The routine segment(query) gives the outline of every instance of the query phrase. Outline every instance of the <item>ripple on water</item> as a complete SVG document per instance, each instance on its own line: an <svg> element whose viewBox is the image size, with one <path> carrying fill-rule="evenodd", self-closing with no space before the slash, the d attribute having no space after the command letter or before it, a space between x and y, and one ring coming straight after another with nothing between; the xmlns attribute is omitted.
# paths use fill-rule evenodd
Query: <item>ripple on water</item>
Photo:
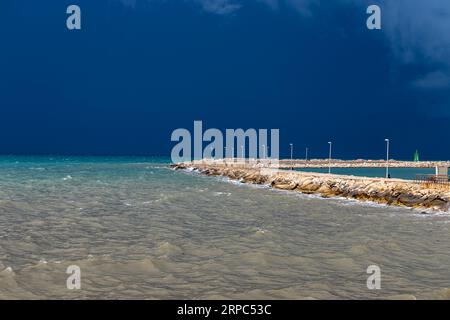
<svg viewBox="0 0 450 320"><path fill-rule="evenodd" d="M423 215L410 210L342 199L324 199L319 196L272 189L268 186L243 184L233 180L181 173L149 164L109 163L99 163L54 165L44 171L8 168L0 182L0 298L151 298L160 299L183 298L309 299L415 297L449 299L450 283L446 266L450 265L450 258L447 253L450 247L448 214ZM375 295L364 288L369 264L380 265L386 280L382 293ZM82 271L82 289L79 293L65 289L68 265L79 265ZM60 180L69 176L76 177L69 183Z"/></svg>

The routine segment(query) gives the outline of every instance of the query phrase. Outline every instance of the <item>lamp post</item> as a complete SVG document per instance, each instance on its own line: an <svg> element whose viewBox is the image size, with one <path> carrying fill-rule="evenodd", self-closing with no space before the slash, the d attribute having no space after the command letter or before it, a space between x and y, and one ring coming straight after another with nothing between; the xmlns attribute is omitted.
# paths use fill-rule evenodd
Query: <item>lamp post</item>
<svg viewBox="0 0 450 320"><path fill-rule="evenodd" d="M291 170L293 170L293 143L290 143L290 154L291 166Z"/></svg>
<svg viewBox="0 0 450 320"><path fill-rule="evenodd" d="M329 168L328 173L331 174L331 165L332 149L332 142L328 142L329 146Z"/></svg>
<svg viewBox="0 0 450 320"><path fill-rule="evenodd" d="M386 138L385 140L386 144L386 178L390 177L389 176L389 148L390 140Z"/></svg>

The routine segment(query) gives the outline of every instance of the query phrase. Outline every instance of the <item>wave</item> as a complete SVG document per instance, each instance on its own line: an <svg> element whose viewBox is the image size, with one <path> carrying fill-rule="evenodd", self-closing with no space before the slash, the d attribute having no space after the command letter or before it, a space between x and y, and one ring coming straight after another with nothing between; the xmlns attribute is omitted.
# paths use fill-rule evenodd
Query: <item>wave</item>
<svg viewBox="0 0 450 320"><path fill-rule="evenodd" d="M231 196L232 193L228 192L214 192L213 194L216 196Z"/></svg>

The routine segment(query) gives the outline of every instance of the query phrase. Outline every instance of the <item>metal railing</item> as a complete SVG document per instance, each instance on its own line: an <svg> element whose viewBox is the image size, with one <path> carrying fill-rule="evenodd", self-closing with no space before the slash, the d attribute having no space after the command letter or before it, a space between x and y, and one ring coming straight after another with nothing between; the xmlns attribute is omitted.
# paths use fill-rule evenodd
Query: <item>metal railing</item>
<svg viewBox="0 0 450 320"><path fill-rule="evenodd" d="M425 174L424 174L416 175L416 176L413 182L423 184L427 186L437 186L450 187L450 176L448 175Z"/></svg>

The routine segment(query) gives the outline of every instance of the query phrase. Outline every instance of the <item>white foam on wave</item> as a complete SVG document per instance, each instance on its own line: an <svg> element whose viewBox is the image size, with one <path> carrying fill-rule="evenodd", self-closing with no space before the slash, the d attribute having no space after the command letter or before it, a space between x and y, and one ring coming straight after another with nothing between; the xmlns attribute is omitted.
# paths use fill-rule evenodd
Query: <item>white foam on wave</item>
<svg viewBox="0 0 450 320"><path fill-rule="evenodd" d="M147 166L146 169L162 169L167 170L165 169L173 170L169 167L167 166L153 165L155 166L151 165L153 166Z"/></svg>
<svg viewBox="0 0 450 320"><path fill-rule="evenodd" d="M256 234L264 234L268 232L270 232L266 229L258 227L256 231Z"/></svg>
<svg viewBox="0 0 450 320"><path fill-rule="evenodd" d="M43 167L42 167L31 167L29 168L30 170L43 171L47 169Z"/></svg>
<svg viewBox="0 0 450 320"><path fill-rule="evenodd" d="M3 271L3 272L8 273L13 273L13 271L12 267L6 267Z"/></svg>
<svg viewBox="0 0 450 320"><path fill-rule="evenodd" d="M141 203L142 205L146 205L160 202L168 199L168 196L163 194L160 197L160 198L155 199L142 202Z"/></svg>
<svg viewBox="0 0 450 320"><path fill-rule="evenodd" d="M244 186L249 188L260 189L272 189L269 185L261 184L246 183L241 180L236 180L223 176L219 176L218 175L217 180L235 185Z"/></svg>
<svg viewBox="0 0 450 320"><path fill-rule="evenodd" d="M226 196L230 196L232 194L229 192L214 192L214 195L217 196L222 196L222 195Z"/></svg>

